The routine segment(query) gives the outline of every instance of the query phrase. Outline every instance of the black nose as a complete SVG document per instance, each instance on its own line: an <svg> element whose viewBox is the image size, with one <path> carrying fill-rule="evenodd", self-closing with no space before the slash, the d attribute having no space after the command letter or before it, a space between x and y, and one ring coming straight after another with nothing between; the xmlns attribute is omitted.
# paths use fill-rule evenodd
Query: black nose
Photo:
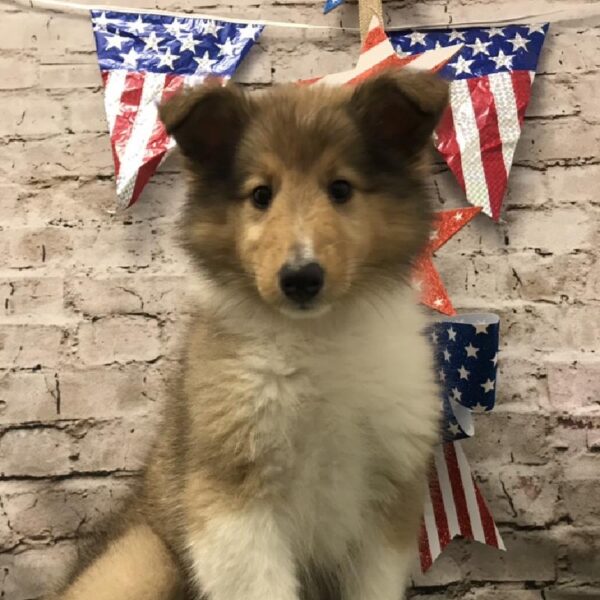
<svg viewBox="0 0 600 600"><path fill-rule="evenodd" d="M285 296L299 304L307 302L313 299L323 287L324 279L324 271L319 264L313 262L298 268L291 267L286 264L280 271L279 276L280 286Z"/></svg>

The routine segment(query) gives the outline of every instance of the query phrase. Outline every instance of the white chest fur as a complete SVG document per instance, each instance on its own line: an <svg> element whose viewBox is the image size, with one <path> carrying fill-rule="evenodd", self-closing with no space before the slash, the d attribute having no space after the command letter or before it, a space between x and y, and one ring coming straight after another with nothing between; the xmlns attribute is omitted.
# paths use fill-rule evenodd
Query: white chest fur
<svg viewBox="0 0 600 600"><path fill-rule="evenodd" d="M377 489L371 472L385 466L409 481L422 468L436 431L439 406L431 376L431 360L428 347L420 332L423 325L420 315L414 307L402 305L385 316L378 312L368 313L347 327L325 331L293 332L266 337L258 336L240 354L241 368L256 391L253 401L261 406L258 445L278 446L271 463L273 485L282 490L285 498L277 514L296 554L336 560L351 541L361 539L370 502L386 491Z"/></svg>

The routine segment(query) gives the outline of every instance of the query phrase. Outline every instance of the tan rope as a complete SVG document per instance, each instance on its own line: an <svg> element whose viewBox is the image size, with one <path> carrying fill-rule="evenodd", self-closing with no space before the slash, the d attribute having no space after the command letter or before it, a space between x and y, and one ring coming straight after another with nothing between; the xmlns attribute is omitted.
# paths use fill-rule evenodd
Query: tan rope
<svg viewBox="0 0 600 600"><path fill-rule="evenodd" d="M359 22L361 41L364 41L368 31L369 26L373 16L375 16L379 19L381 24L384 25L383 14L382 0L358 0L359 16Z"/></svg>
<svg viewBox="0 0 600 600"><path fill-rule="evenodd" d="M11 0L15 5L33 9L43 9L67 13L87 13L91 10L120 11L144 14L158 14L186 18L191 17L220 20L228 22L261 24L276 27L340 31L359 31L355 28L336 26L276 21L261 19L246 19L234 18L228 15L208 14L192 12L177 12L146 8L84 3L67 0ZM572 23L576 24L583 23L589 26L595 25L600 15L600 7L597 1L594 5L580 3L571 5L570 9L561 9L529 13L525 12L502 18L485 21L470 20L460 21L453 21L448 17L447 21L430 23L425 21L403 22L397 25L391 24L386 28L389 32L398 29L411 29L477 26L486 27L513 24L528 24L546 22ZM367 8L370 2L380 7L380 2L376 0L359 0L359 14L366 9L364 30L367 31L372 14L378 14L376 10Z"/></svg>

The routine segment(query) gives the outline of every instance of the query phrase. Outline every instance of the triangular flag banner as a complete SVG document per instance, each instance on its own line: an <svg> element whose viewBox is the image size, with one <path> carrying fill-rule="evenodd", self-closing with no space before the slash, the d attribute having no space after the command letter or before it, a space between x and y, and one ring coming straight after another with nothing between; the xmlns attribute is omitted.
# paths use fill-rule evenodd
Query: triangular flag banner
<svg viewBox="0 0 600 600"><path fill-rule="evenodd" d="M421 302L425 305L447 315L454 315L455 311L438 272L433 263L432 257L435 252L468 223L482 210L478 206L437 212L429 243L422 255L415 262L412 278L413 285L420 293Z"/></svg>
<svg viewBox="0 0 600 600"><path fill-rule="evenodd" d="M118 202L124 208L134 204L145 185L174 143L158 118L157 105L184 86L198 83L208 76L220 77L225 81L231 77L263 30L263 25L234 23L223 21L152 14L92 10L91 15L99 64L104 84L106 112L113 154Z"/></svg>
<svg viewBox="0 0 600 600"><path fill-rule="evenodd" d="M426 572L448 544L457 536L481 542L505 550L504 545L491 513L472 476L470 467L458 440L475 435L471 411L488 412L494 408L496 395L496 383L499 343L499 319L497 315L486 313L474 313L440 320L429 326L427 333L432 343L444 409L442 432L442 442L436 449L428 483L419 547L422 571Z"/></svg>
<svg viewBox="0 0 600 600"><path fill-rule="evenodd" d="M401 57L419 55L425 51L450 47L458 43L463 44L459 52L439 73L450 81L450 105L437 128L435 144L466 193L467 202L482 208L483 212L495 220L499 219L503 199L506 193L508 177L528 104L540 54L548 29L548 24L533 25L509 25L501 27L475 27L413 31L397 31L390 33L390 40Z"/></svg>
<svg viewBox="0 0 600 600"><path fill-rule="evenodd" d="M344 0L326 0L323 11L325 15L326 14L328 13L339 6L344 3Z"/></svg>

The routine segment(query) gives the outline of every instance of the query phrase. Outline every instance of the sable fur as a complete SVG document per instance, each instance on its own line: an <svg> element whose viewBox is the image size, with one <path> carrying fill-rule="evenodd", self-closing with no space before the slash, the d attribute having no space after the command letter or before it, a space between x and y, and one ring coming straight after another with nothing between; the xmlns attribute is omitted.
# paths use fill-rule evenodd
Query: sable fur
<svg viewBox="0 0 600 600"><path fill-rule="evenodd" d="M430 351L421 333L424 322L406 280L412 262L427 242L431 215L424 188L428 170L428 142L447 100L447 86L434 76L407 71L383 73L355 88L287 85L251 96L233 85L221 87L213 83L180 94L160 108L161 117L188 161L189 196L181 222L181 240L197 263L201 291L159 435L147 463L142 486L108 543L58 597L62 600L100 599L159 600L206 597L212 600L399 600L406 586L418 533L428 465L437 436L439 402L433 381ZM285 263L301 264L317 260L326 271L325 285L316 302L305 311L291 305L278 288L278 273ZM329 182L348 179L355 191L348 204L334 205L326 192ZM249 202L253 187L271 185L275 200L265 212Z"/></svg>

